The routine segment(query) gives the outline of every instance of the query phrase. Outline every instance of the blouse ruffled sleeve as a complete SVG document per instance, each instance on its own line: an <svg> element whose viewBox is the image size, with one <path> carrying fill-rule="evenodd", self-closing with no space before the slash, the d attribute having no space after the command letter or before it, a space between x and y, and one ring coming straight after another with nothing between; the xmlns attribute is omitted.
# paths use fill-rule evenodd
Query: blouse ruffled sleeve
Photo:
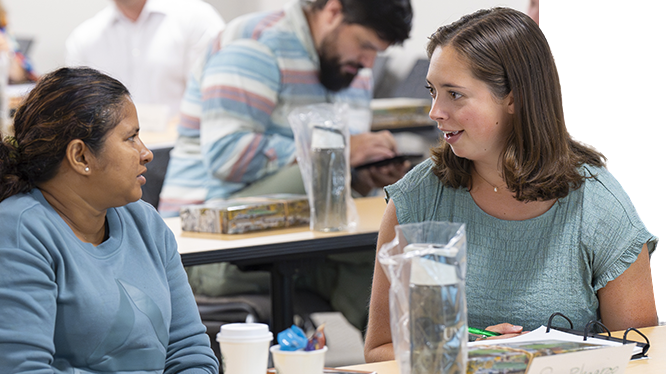
<svg viewBox="0 0 666 374"><path fill-rule="evenodd" d="M581 237L592 267L592 284L596 292L610 281L615 279L635 262L645 243L651 256L656 247L658 239L649 232L639 217L629 197L615 178L604 168L596 168L588 166L583 169L587 175L592 177L584 183L585 192L584 197L583 221Z"/></svg>

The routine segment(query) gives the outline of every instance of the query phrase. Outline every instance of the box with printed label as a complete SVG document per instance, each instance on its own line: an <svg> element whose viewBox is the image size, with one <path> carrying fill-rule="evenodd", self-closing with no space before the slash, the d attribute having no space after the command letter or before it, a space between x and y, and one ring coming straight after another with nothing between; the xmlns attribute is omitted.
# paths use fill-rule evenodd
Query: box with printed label
<svg viewBox="0 0 666 374"><path fill-rule="evenodd" d="M187 205L180 209L181 227L183 231L226 234L237 234L254 231L291 226L309 223L309 208L306 195L268 195L262 196L215 201L197 205ZM303 216L303 209L307 209L307 216Z"/></svg>

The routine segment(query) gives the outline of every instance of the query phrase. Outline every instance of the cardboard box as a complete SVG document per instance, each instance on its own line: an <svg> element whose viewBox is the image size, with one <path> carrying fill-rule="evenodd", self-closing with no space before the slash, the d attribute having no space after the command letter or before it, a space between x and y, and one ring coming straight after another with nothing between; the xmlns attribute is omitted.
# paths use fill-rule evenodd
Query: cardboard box
<svg viewBox="0 0 666 374"><path fill-rule="evenodd" d="M286 223L287 227L303 225L309 225L311 213L308 199L306 195L288 194L273 194L269 195L265 195L262 197L271 200L284 202L286 209L285 213L286 217Z"/></svg>
<svg viewBox="0 0 666 374"><path fill-rule="evenodd" d="M430 100L426 99L404 98L388 98L386 99L375 99L371 101L372 117L372 121L371 130L377 130L414 127L431 126L435 126L435 122L429 118L429 113L431 106Z"/></svg>
<svg viewBox="0 0 666 374"><path fill-rule="evenodd" d="M303 195L271 195L216 201L198 205L190 205L182 207L180 212L182 231L226 234L238 234L247 232L305 224L309 224L309 207L307 196ZM307 210L307 216L303 212Z"/></svg>

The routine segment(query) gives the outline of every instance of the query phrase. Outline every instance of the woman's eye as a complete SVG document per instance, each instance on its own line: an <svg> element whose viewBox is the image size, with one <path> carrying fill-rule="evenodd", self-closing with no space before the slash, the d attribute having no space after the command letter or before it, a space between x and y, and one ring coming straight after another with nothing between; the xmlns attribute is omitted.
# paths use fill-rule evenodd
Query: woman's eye
<svg viewBox="0 0 666 374"><path fill-rule="evenodd" d="M432 86L428 85L425 86L425 87L428 91L430 95L430 96L434 98L435 96L435 92Z"/></svg>
<svg viewBox="0 0 666 374"><path fill-rule="evenodd" d="M462 98L462 95L454 91L449 91L449 96L450 94L451 98L455 100L460 98L461 96Z"/></svg>

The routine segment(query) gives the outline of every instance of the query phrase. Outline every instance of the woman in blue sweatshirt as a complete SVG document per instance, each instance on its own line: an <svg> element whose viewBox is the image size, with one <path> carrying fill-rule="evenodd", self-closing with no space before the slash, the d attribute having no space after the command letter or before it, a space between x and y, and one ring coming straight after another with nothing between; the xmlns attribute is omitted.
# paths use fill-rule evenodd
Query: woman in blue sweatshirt
<svg viewBox="0 0 666 374"><path fill-rule="evenodd" d="M184 272L173 235L153 208L140 200L146 164L152 160L152 154L140 140L137 114L128 91L120 82L94 70L85 68L62 68L43 77L16 112L14 121L15 135L0 142L0 373L80 373L103 372L141 373L217 373L218 367Z"/></svg>

